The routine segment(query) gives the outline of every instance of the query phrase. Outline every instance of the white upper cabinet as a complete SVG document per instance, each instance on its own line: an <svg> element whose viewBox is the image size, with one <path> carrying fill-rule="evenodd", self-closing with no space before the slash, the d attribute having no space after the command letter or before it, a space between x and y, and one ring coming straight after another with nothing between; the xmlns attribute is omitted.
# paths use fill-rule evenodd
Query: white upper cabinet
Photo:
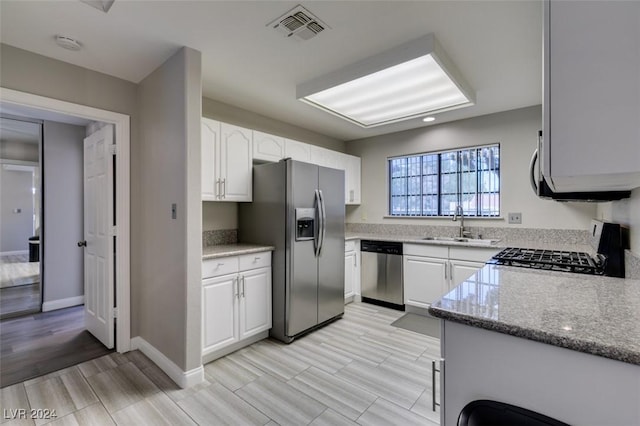
<svg viewBox="0 0 640 426"><path fill-rule="evenodd" d="M285 139L285 153L284 157L299 161L307 162L307 163L311 161L311 157L310 150L311 145L293 140L289 139Z"/></svg>
<svg viewBox="0 0 640 426"><path fill-rule="evenodd" d="M277 162L285 157L285 138L273 135L253 130L253 159L272 162Z"/></svg>
<svg viewBox="0 0 640 426"><path fill-rule="evenodd" d="M360 158L297 141L205 118L201 120L202 154L202 200L207 201L252 201L252 163L254 159L259 161L276 162L286 158L338 169L345 171L345 204L360 204L361 183L360 172Z"/></svg>
<svg viewBox="0 0 640 426"><path fill-rule="evenodd" d="M253 136L251 130L205 118L202 118L201 124L202 132L202 169L201 173L202 185L202 199L206 201L252 201L252 142Z"/></svg>
<svg viewBox="0 0 640 426"><path fill-rule="evenodd" d="M223 201L252 201L252 131L244 128L224 123L221 123L221 130L220 159L221 197Z"/></svg>
<svg viewBox="0 0 640 426"><path fill-rule="evenodd" d="M640 187L640 2L596 2L546 1L545 5L544 58L544 94L543 173L557 192L622 190Z"/></svg>
<svg viewBox="0 0 640 426"><path fill-rule="evenodd" d="M217 181L219 172L216 163L218 156L215 151L219 148L220 138L220 122L204 118L201 121L201 188L203 200L217 200Z"/></svg>

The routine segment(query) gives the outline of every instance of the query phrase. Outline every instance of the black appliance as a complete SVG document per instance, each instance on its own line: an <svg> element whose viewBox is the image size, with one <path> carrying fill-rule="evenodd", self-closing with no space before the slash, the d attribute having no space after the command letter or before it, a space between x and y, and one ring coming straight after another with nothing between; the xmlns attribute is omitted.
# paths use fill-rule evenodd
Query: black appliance
<svg viewBox="0 0 640 426"><path fill-rule="evenodd" d="M585 192L561 192L563 193L554 192L548 184L542 174L539 159L541 155L542 145L542 131L538 132L538 147L533 154L530 163L530 182L533 190L540 198L551 199L558 201L578 201L597 202L618 200L630 197L632 191L607 191ZM536 164L539 166L536 169ZM536 177L536 170L538 171Z"/></svg>
<svg viewBox="0 0 640 426"><path fill-rule="evenodd" d="M620 224L610 223L593 220L591 224L591 244L597 253L595 258L584 252L520 248L506 248L492 258L488 263L493 264L557 271L621 277L625 277L624 256L624 251L628 246L628 229L620 226Z"/></svg>
<svg viewBox="0 0 640 426"><path fill-rule="evenodd" d="M533 411L501 402L488 400L478 400L470 403L465 406L460 414L457 425L460 426L512 426L516 425L537 426L570 426L565 423Z"/></svg>

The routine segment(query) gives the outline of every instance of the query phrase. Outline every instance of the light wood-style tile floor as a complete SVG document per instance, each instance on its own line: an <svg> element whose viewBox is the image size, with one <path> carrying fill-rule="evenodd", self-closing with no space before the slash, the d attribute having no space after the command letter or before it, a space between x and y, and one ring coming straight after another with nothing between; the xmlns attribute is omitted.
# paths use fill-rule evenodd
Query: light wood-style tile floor
<svg viewBox="0 0 640 426"><path fill-rule="evenodd" d="M1 389L2 425L27 424L77 425L299 425L438 425L439 414L431 412L431 360L439 358L440 346L438 339L390 326L403 313L367 304L354 303L346 306L344 318L288 345L272 340L264 340L204 366L206 381L190 389L180 389L156 366L137 350L123 355L114 353L50 374ZM20 408L56 410L56 420L11 420L6 413Z"/></svg>

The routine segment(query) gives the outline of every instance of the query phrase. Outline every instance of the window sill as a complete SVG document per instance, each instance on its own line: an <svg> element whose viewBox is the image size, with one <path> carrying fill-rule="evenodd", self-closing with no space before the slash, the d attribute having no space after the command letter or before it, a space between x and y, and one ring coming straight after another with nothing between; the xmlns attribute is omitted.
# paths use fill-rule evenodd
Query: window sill
<svg viewBox="0 0 640 426"><path fill-rule="evenodd" d="M420 219L424 220L435 219L441 219L439 220L445 219L451 221L453 216L408 216L388 215L384 215L382 219ZM493 217L482 217L468 216L464 216L464 221L470 220L477 221L475 220L488 221L504 221L505 217L501 216Z"/></svg>

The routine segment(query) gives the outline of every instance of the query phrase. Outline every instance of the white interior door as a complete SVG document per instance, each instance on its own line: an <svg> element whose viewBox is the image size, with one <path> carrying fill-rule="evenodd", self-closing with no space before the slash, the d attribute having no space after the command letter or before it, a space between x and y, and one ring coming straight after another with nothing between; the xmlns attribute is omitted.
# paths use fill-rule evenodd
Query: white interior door
<svg viewBox="0 0 640 426"><path fill-rule="evenodd" d="M110 148L113 142L113 126L107 125L84 140L84 284L85 328L108 348L114 348L114 273L113 239L111 230L113 223L113 159Z"/></svg>

